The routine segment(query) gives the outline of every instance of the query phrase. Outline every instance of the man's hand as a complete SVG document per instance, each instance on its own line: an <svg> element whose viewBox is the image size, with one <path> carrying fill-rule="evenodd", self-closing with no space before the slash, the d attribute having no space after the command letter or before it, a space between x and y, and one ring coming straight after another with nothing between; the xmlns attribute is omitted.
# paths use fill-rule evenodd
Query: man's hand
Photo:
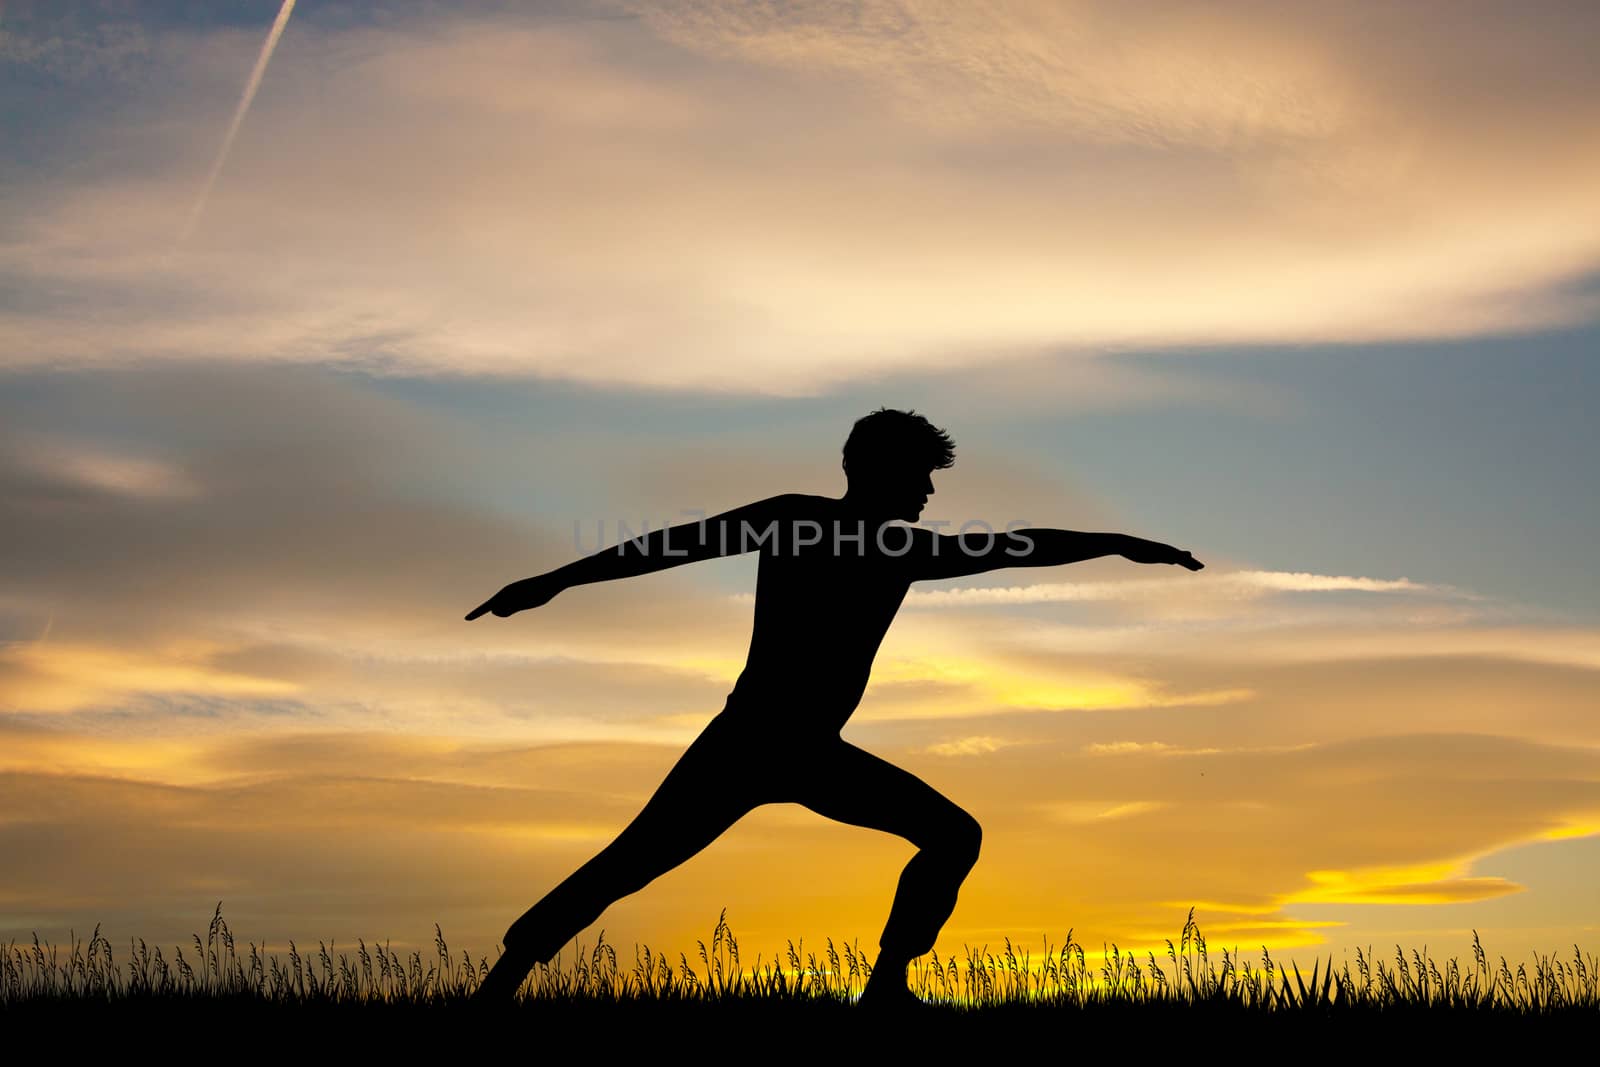
<svg viewBox="0 0 1600 1067"><path fill-rule="evenodd" d="M509 617L517 612L541 606L547 603L564 588L560 582L547 573L518 581L506 586L489 599L465 616L466 621L472 621L486 613L492 613L498 617Z"/></svg>
<svg viewBox="0 0 1600 1067"><path fill-rule="evenodd" d="M1178 549L1173 546L1158 542L1133 537L1129 537L1127 547L1120 553L1126 558L1133 562L1150 564L1161 563L1180 565L1192 571L1197 571L1203 568L1204 564L1194 559L1188 551Z"/></svg>

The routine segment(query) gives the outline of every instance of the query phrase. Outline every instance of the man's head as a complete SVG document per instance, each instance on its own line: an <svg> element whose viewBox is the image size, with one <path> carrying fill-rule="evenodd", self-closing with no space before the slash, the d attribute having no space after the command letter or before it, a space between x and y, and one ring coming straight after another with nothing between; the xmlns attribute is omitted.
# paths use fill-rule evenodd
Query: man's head
<svg viewBox="0 0 1600 1067"><path fill-rule="evenodd" d="M849 485L847 496L890 517L916 521L933 490L931 471L952 466L955 450L948 434L914 411L881 408L856 421L844 445L842 463Z"/></svg>

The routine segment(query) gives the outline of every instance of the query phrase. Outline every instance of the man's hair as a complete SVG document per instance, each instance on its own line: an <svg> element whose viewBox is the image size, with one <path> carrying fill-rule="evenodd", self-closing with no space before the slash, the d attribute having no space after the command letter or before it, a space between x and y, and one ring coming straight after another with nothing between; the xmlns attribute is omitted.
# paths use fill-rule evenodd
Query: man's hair
<svg viewBox="0 0 1600 1067"><path fill-rule="evenodd" d="M941 470L953 466L954 446L947 432L932 425L926 418L912 410L903 411L881 408L856 421L843 447L843 465L847 472L854 466L859 469L887 464L895 465L903 463Z"/></svg>

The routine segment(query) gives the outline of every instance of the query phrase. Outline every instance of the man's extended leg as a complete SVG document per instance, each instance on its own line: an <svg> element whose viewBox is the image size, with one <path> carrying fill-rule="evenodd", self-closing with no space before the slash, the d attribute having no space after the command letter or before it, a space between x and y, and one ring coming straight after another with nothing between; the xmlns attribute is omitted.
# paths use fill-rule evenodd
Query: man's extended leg
<svg viewBox="0 0 1600 1067"><path fill-rule="evenodd" d="M864 1000L889 1001L908 998L904 971L913 958L931 951L940 928L954 910L960 885L978 858L982 829L971 815L913 774L842 740L825 750L825 766L808 778L816 783L798 801L830 819L892 833L911 841L919 850L902 872Z"/></svg>
<svg viewBox="0 0 1600 1067"><path fill-rule="evenodd" d="M682 756L635 819L612 842L515 921L504 936L505 949L476 995L476 1000L510 1000L535 964L550 961L563 945L598 918L610 904L638 890L702 850L751 809L764 800L725 773L729 758L737 758L714 723Z"/></svg>

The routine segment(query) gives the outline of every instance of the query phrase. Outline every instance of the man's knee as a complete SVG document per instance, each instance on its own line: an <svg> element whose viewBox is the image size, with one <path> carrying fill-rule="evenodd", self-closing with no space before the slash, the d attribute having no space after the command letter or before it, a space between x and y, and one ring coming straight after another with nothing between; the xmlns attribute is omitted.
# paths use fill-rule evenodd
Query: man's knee
<svg viewBox="0 0 1600 1067"><path fill-rule="evenodd" d="M970 813L960 809L959 817L954 821L952 834L953 846L961 858L970 866L977 862L982 842L982 829L977 820Z"/></svg>
<svg viewBox="0 0 1600 1067"><path fill-rule="evenodd" d="M960 808L952 806L951 810L939 823L931 839L920 843L920 847L944 857L949 863L969 868L976 863L982 842L982 827L971 814Z"/></svg>

